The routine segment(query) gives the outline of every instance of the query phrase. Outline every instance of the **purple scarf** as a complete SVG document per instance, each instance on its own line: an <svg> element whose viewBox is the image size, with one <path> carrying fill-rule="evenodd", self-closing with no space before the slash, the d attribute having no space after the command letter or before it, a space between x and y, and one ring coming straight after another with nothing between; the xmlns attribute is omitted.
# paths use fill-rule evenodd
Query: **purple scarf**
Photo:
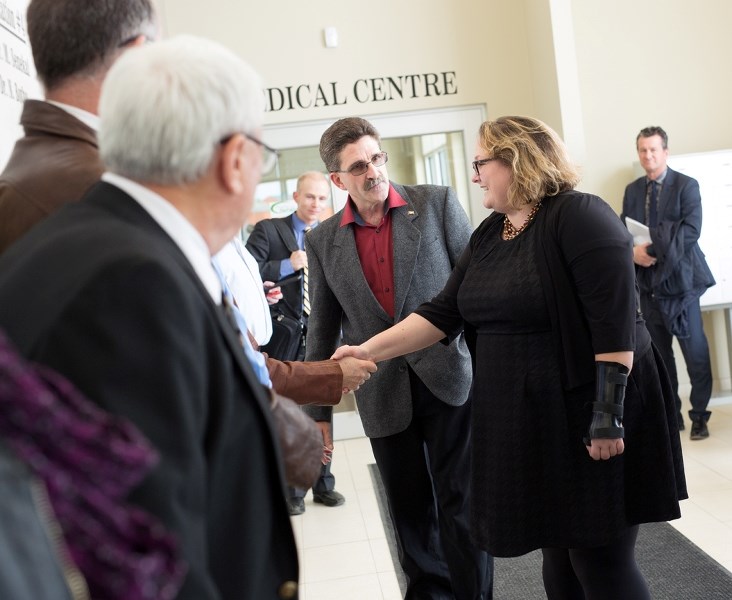
<svg viewBox="0 0 732 600"><path fill-rule="evenodd" d="M54 513L63 532L68 555L85 577L92 598L108 600L168 600L174 598L182 582L185 568L177 556L175 540L158 520L143 510L126 503L125 498L157 461L157 454L151 445L129 421L107 413L87 399L65 378L45 367L26 363L13 349L5 336L0 331L0 434L15 453L45 485Z"/></svg>

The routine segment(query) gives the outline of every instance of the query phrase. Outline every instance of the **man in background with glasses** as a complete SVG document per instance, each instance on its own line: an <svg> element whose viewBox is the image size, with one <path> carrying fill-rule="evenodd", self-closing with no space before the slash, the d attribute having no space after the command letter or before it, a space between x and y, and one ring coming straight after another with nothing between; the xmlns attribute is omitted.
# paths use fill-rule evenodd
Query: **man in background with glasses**
<svg viewBox="0 0 732 600"><path fill-rule="evenodd" d="M321 137L320 153L334 185L349 193L345 208L309 234L307 247L312 307L306 345L306 360L329 358L339 345L341 330L345 344L358 344L395 324L441 291L472 233L471 224L451 188L431 185L405 186L389 182L386 165L389 157L382 149L379 134L367 120L347 117L332 124ZM399 546L401 564L408 580L407 598L474 600L492 598L492 558L472 544L469 529L470 410L471 360L463 335L447 344L437 344L413 354L379 363L378 371L355 393L359 412L382 478ZM306 407L305 411L318 421L331 421L333 410L327 407Z"/></svg>
<svg viewBox="0 0 732 600"><path fill-rule="evenodd" d="M273 358L285 361L306 359L305 337L309 323L310 312L308 262L305 250L307 233L318 228L320 217L327 205L330 197L330 182L322 172L308 171L299 176L293 198L297 207L294 213L283 218L265 219L257 222L246 244L247 249L258 263L262 279L275 282L282 281L280 286L283 297L272 309L272 318L277 319L280 313L303 323L303 336L296 355L286 356L273 354ZM323 464L320 476L313 484L313 501L329 507L341 506L346 498L335 489L335 478L331 471L331 463ZM294 488L288 488L288 506L290 515L299 515L305 512L304 498L308 490ZM321 423L325 447L332 451L332 423ZM271 349L264 346L263 351L272 353Z"/></svg>
<svg viewBox="0 0 732 600"><path fill-rule="evenodd" d="M34 225L65 204L79 200L89 187L99 179L104 169L99 158L96 137L98 126L97 110L101 87L107 72L117 58L129 49L155 39L157 35L154 9L150 0L90 0L86 2L75 0L31 0L27 12L28 34L37 75L44 88L45 100L25 100L21 120L26 135L17 141L7 165L0 177L0 254Z"/></svg>

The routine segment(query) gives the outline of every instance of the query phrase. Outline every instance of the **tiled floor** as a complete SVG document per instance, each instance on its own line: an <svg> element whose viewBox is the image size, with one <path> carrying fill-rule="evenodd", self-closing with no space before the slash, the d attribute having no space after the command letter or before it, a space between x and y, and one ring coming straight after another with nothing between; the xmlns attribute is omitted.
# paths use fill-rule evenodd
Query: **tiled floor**
<svg viewBox="0 0 732 600"><path fill-rule="evenodd" d="M333 470L337 477L337 489L348 498L343 506L331 508L313 504L310 495L306 498L306 513L291 519L298 542L301 566L301 600L397 600L401 598L367 466L374 462L369 442L365 437L336 442ZM690 499L682 503L683 517L672 524L717 561L732 572L732 398L714 399L710 407L714 412L710 425L711 438L697 443L688 440L689 423L682 437Z"/></svg>

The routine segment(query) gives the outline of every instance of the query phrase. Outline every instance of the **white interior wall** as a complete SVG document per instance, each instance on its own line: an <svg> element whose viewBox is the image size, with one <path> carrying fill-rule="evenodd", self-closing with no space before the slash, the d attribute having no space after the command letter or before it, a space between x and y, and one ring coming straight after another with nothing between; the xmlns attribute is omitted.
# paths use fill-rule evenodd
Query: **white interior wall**
<svg viewBox="0 0 732 600"><path fill-rule="evenodd" d="M485 106L488 119L504 114L529 114L542 119L563 134L583 170L582 189L601 195L619 211L624 186L633 178L634 138L640 127L659 123L669 132L671 153L688 153L732 147L732 121L727 114L732 102L732 79L727 74L727 62L732 53L732 37L727 33L732 19L732 4L726 0L663 0L599 2L595 0L409 0L376 0L366 5L334 4L330 1L261 3L245 0L156 0L165 34L190 33L216 38L243 56L263 75L266 86L279 87L336 82L348 87L356 79L455 71L457 88L456 94L293 110L268 113L267 124L326 120L354 114L369 115L480 104ZM16 123L20 103L2 105L0 164L19 132ZM338 28L339 46L333 49L324 48L323 29L329 25ZM715 355L715 377L729 376L728 357ZM707 318L712 336L721 337L719 315ZM6 0L8 6L26 5L26 0Z"/></svg>

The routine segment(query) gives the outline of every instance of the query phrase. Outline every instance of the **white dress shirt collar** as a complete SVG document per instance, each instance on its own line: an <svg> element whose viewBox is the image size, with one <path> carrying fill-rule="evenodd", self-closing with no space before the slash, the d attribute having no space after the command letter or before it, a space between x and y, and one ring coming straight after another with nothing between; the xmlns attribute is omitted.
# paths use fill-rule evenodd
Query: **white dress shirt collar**
<svg viewBox="0 0 732 600"><path fill-rule="evenodd" d="M82 122L96 132L98 131L100 122L99 116L74 106L50 100L45 100L50 104L54 105L68 113Z"/></svg>

